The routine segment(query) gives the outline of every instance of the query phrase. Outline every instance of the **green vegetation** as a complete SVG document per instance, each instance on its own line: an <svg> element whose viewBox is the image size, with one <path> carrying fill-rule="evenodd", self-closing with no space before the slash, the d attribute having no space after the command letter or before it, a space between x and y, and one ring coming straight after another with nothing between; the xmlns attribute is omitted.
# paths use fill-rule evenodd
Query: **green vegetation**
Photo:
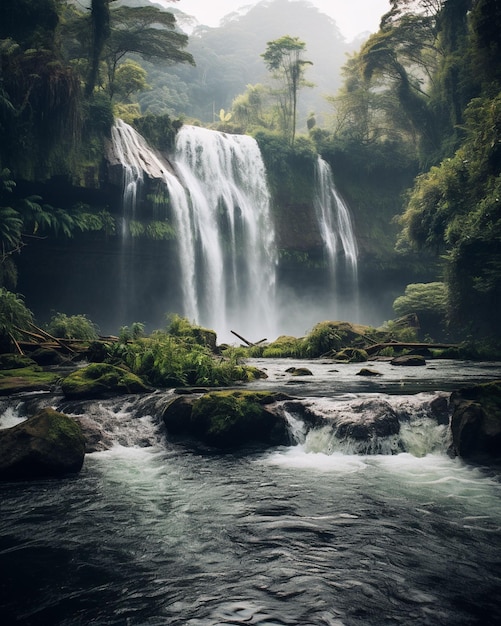
<svg viewBox="0 0 501 626"><path fill-rule="evenodd" d="M447 297L447 290L446 285L442 282L434 282L425 284L411 284L406 287L404 295L397 298L393 304L393 308L398 317L404 317L412 314L417 317L417 321L422 335L432 337L439 339L443 337L446 329Z"/></svg>
<svg viewBox="0 0 501 626"><path fill-rule="evenodd" d="M312 63L302 57L307 45L297 37L286 35L278 39L267 43L266 51L262 55L268 69L272 72L273 76L280 86L274 93L277 99L280 122L282 131L287 138L290 145L294 146L296 132L298 92L301 87L306 85L304 77L305 66Z"/></svg>
<svg viewBox="0 0 501 626"><path fill-rule="evenodd" d="M71 339L76 339L90 341L98 338L98 331L96 325L84 315L78 315L68 316L63 313L56 313L51 319L47 327L47 331L54 336L58 338Z"/></svg>

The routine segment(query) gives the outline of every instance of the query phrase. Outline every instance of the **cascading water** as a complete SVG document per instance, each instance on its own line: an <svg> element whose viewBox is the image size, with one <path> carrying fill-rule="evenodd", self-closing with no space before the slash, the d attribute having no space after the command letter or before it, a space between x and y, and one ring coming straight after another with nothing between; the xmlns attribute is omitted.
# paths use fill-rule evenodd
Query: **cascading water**
<svg viewBox="0 0 501 626"><path fill-rule="evenodd" d="M150 148L141 136L121 120L117 120L113 134L114 153L124 169L124 215L123 240L127 239L128 219L133 219L144 174L153 179L162 180L168 189L173 220L177 234L181 289L183 295L182 314L191 320L216 330L220 340L230 340L229 329L236 328L256 340L261 333L273 338L276 332L275 276L277 257L264 164L256 141L248 136L228 135L206 129L186 126L179 131L172 164L168 164ZM170 172L175 169L177 176Z"/></svg>
<svg viewBox="0 0 501 626"><path fill-rule="evenodd" d="M329 269L331 288L331 318L345 317L354 321L358 319L358 249L352 223L349 209L335 186L331 169L328 163L319 156L315 166L316 191L314 201L317 217L326 252Z"/></svg>
<svg viewBox="0 0 501 626"><path fill-rule="evenodd" d="M175 159L175 167L189 195L188 203L173 201L176 218L185 281L192 291L188 300L194 305L196 320L219 331L217 335L229 340L228 331L232 328L239 328L245 335L258 339L262 332L267 338L276 335L276 305L275 290L276 250L265 169L257 143L253 138L241 135L230 135L191 126L184 126L177 135Z"/></svg>
<svg viewBox="0 0 501 626"><path fill-rule="evenodd" d="M348 208L336 190L329 165L319 157L316 165L314 206L328 262L329 283L322 313L315 309L316 320L310 320L308 303L301 304L298 317L290 314L295 304L301 302L301 295L277 297L277 251L265 168L257 142L249 136L226 134L194 126L183 126L177 134L175 150L169 162L151 148L137 132L121 120L117 120L112 136L115 159L123 166L124 176L122 236L125 258L133 249L129 223L136 218L137 205L147 178L165 184L170 201L162 218L172 220L177 237L180 303L165 302L165 312L176 310L191 321L215 329L221 342L233 339L229 330L234 329L255 340L263 338L274 339L279 331L302 334L307 326L323 317L357 320L358 297L357 284L357 246ZM135 296L134 284L123 260L121 297L123 317L128 313L128 304ZM288 313L279 320L278 309Z"/></svg>

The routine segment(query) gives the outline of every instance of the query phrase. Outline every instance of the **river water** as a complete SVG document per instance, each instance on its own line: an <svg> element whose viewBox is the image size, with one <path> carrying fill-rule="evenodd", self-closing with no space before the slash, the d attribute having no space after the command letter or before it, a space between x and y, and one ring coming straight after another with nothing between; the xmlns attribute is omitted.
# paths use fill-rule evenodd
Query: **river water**
<svg viewBox="0 0 501 626"><path fill-rule="evenodd" d="M496 625L501 623L501 485L499 472L447 457L447 428L430 420L425 410L430 400L466 383L501 377L501 364L433 362L426 368L393 368L384 362L372 365L384 375L373 381L355 376L360 366L315 362L307 364L314 376L293 380L285 374L289 361L258 362L267 367L270 378L257 386L283 389L328 412L349 410L350 403L373 397L391 404L404 418L401 437L408 451L390 454L354 454L333 443L333 436L320 429L305 435L298 428L295 444L270 450L223 454L167 440L152 410L148 415L137 398L89 403L84 411L104 424L113 445L109 450L87 454L81 474L61 480L0 484L0 612L3 624L72 625L82 624L211 626L220 624L273 626L458 625ZM3 428L18 421L30 399L19 397L1 402ZM45 403L63 407L62 399L45 397Z"/></svg>

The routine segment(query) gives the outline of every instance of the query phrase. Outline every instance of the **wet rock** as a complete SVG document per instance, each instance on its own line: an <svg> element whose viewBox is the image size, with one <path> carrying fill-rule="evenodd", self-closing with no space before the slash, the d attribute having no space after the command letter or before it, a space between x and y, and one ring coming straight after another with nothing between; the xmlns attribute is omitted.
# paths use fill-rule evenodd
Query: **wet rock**
<svg viewBox="0 0 501 626"><path fill-rule="evenodd" d="M266 446L283 445L290 443L286 421L274 405L283 395L265 392L233 391L214 391L197 398L190 396L178 396L165 408L162 417L168 432L177 435L184 435L196 439L205 444L222 449L232 449L258 444Z"/></svg>
<svg viewBox="0 0 501 626"><path fill-rule="evenodd" d="M303 367L297 368L293 367L286 370L291 376L313 376L313 373L307 368Z"/></svg>
<svg viewBox="0 0 501 626"><path fill-rule="evenodd" d="M80 471L83 463L85 452L85 442L80 425L75 420L64 414L57 412L50 408L45 408L36 415L11 428L0 431L0 480L23 480L38 479L44 477L59 477L66 474Z"/></svg>
<svg viewBox="0 0 501 626"><path fill-rule="evenodd" d="M412 355L404 355L393 358L390 362L391 365L398 366L422 366L426 365L426 361L424 357L420 355Z"/></svg>
<svg viewBox="0 0 501 626"><path fill-rule="evenodd" d="M139 377L119 367L101 363L93 363L72 373L64 379L61 385L62 390L66 398L71 399L87 399L107 397L117 395L135 393L142 393L152 391L143 382Z"/></svg>
<svg viewBox="0 0 501 626"><path fill-rule="evenodd" d="M349 413L344 413L336 417L334 421L337 427L337 435L342 438L349 437L359 440L367 440L375 436L380 437L388 437L399 433L400 429L400 424L397 413L389 403L383 400L377 399L369 399L361 402L357 404L353 404Z"/></svg>
<svg viewBox="0 0 501 626"><path fill-rule="evenodd" d="M361 376L372 377L376 377L381 376L383 375L379 372L375 370L369 369L371 368L362 368L356 375Z"/></svg>
<svg viewBox="0 0 501 626"><path fill-rule="evenodd" d="M60 365L69 361L61 353L54 349L50 348L38 348L30 354L31 359L41 366L49 366Z"/></svg>
<svg viewBox="0 0 501 626"><path fill-rule="evenodd" d="M451 417L452 444L448 452L453 456L459 456L464 459L476 462L494 462L499 463L501 459L501 381L468 387L455 392L451 396L452 419Z"/></svg>
<svg viewBox="0 0 501 626"><path fill-rule="evenodd" d="M449 425L449 404L448 399L444 396L439 396L430 401L430 412L432 416L437 422L438 424L445 425Z"/></svg>

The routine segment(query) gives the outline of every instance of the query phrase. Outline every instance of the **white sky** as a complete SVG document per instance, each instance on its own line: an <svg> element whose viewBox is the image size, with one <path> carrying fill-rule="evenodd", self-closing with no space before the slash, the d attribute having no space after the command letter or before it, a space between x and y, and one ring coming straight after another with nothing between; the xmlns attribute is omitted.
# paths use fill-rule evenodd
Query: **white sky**
<svg viewBox="0 0 501 626"><path fill-rule="evenodd" d="M348 41L365 31L376 32L379 25L380 17L390 9L389 0L308 0L317 8L334 19L341 32ZM176 2L169 3L170 7L175 7L187 14L195 16L200 23L209 26L217 26L222 17L244 6L256 4L259 0L180 0Z"/></svg>

